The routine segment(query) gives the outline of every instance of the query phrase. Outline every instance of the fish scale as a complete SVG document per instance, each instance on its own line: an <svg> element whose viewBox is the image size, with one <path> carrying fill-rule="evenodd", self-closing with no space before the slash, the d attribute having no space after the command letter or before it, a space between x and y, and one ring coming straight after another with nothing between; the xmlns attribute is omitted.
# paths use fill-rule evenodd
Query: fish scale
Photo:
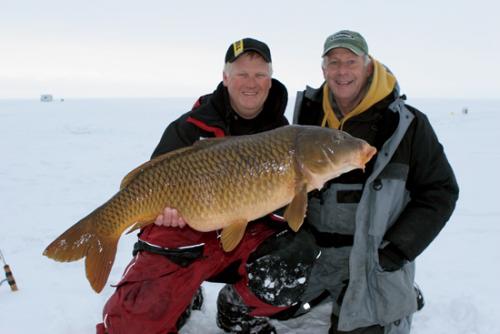
<svg viewBox="0 0 500 334"><path fill-rule="evenodd" d="M118 240L123 232L128 229L133 230L152 223L165 207L176 208L190 227L201 232L222 229L221 242L225 252L235 248L243 236L247 223L289 204L284 215L293 231L297 231L303 221L307 205L307 192L342 173L355 168L364 168L365 164L377 151L365 142L338 130L309 126L287 126L281 128L253 135L203 140L190 147L179 149L154 159L136 168L123 179L120 191L109 200L70 228L50 244L44 251L45 255L58 261L75 261L85 256L86 275L95 291L101 291L108 277L115 257Z"/></svg>

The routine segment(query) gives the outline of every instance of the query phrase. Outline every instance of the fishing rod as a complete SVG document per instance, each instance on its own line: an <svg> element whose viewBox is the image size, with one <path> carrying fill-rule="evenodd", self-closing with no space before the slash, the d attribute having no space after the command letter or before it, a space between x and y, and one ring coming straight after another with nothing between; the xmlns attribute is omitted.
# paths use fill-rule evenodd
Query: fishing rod
<svg viewBox="0 0 500 334"><path fill-rule="evenodd" d="M16 291L18 290L17 285L15 281L14 277L11 270L9 266L6 262L2 252L0 251L0 257L4 265L4 269L6 277L7 278L0 281L0 285L7 281L12 291Z"/></svg>

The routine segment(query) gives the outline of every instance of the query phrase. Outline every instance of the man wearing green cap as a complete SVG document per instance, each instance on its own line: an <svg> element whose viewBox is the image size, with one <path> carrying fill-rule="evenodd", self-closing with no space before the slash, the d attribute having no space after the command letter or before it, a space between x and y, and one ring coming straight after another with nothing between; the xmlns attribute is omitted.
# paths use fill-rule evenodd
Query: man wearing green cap
<svg viewBox="0 0 500 334"><path fill-rule="evenodd" d="M308 87L297 95L293 123L324 126L340 129L364 139L377 148L378 154L368 164L364 172L357 170L345 174L331 181L321 190L310 194L307 219L323 255L314 264L307 289L302 298L302 306L322 295L328 294L333 304L330 333L409 333L413 313L423 306L422 295L414 283L415 273L415 260L438 234L452 214L458 197L458 186L452 169L427 117L421 112L405 103L405 97L401 96L396 78L386 67L370 55L365 39L357 32L342 30L328 37L324 44L322 69L325 81L318 90Z"/></svg>

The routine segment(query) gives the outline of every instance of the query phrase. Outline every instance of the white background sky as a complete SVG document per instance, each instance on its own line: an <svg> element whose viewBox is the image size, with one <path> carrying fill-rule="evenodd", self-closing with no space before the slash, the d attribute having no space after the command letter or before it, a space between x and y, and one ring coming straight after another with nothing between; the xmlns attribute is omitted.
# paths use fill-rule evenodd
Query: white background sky
<svg viewBox="0 0 500 334"><path fill-rule="evenodd" d="M338 1L296 0L280 1L263 0L243 1L90 0L82 1L58 0L0 0L0 98L38 98L41 93L50 93L58 97L147 97L198 96L212 91L221 78L224 54L229 44L242 37L253 37L266 41L271 48L276 78L286 84L291 95L308 84L314 86L321 84L320 57L323 42L329 34L347 28L361 32L368 41L371 55L386 64L396 74L403 92L412 97L500 98L500 67L499 63L500 35L499 5L489 0L463 1L442 0Z"/></svg>

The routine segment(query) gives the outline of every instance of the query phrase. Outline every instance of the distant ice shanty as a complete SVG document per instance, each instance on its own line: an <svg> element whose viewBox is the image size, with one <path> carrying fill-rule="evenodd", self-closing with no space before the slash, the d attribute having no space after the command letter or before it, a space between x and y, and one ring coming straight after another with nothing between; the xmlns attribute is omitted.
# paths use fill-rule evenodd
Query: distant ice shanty
<svg viewBox="0 0 500 334"><path fill-rule="evenodd" d="M53 100L53 96L50 94L42 94L40 97L40 101L43 102L52 102Z"/></svg>

